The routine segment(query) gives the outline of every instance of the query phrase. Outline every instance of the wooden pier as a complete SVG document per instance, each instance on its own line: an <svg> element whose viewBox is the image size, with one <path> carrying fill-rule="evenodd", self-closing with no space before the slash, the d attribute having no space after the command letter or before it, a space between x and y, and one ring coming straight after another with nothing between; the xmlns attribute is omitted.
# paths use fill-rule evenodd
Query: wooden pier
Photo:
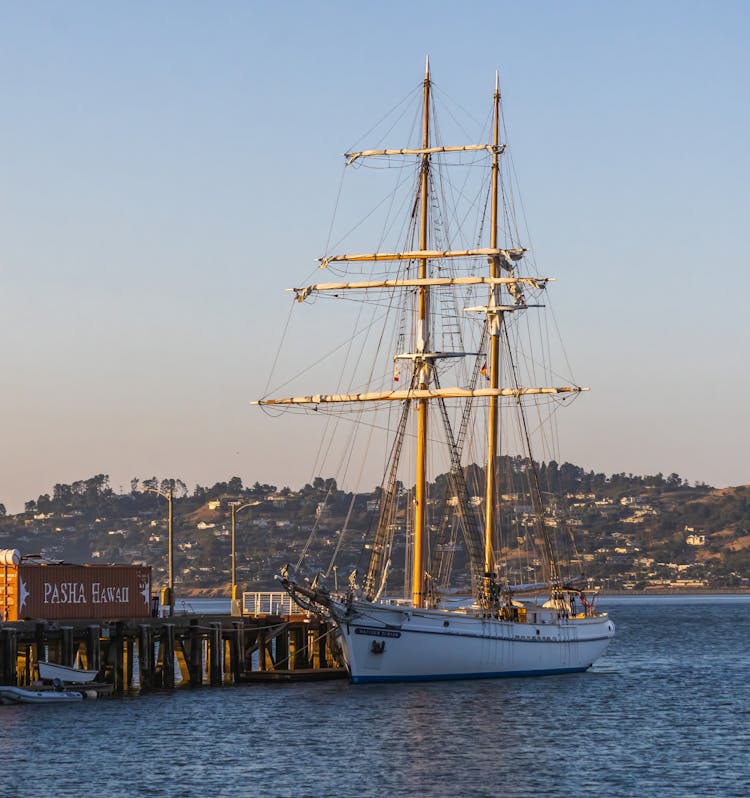
<svg viewBox="0 0 750 798"><path fill-rule="evenodd" d="M103 681L111 686L114 693L142 692L155 689L230 685L258 681L292 681L342 678L347 676L331 627L318 619L302 615L229 616L184 614L171 617L110 622L92 621L33 621L7 622L0 625L0 685L30 686L39 680L37 662L41 659L72 667L77 660L82 668L99 671Z"/></svg>

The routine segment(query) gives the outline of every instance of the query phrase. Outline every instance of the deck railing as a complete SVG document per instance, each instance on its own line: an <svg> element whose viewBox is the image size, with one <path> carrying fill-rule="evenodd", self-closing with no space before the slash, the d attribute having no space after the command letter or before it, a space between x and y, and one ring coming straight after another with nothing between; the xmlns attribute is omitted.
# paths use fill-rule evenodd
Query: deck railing
<svg viewBox="0 0 750 798"><path fill-rule="evenodd" d="M289 594L283 591L261 591L257 592L243 592L243 615L276 615L281 616L285 615L300 614L306 612L294 602Z"/></svg>

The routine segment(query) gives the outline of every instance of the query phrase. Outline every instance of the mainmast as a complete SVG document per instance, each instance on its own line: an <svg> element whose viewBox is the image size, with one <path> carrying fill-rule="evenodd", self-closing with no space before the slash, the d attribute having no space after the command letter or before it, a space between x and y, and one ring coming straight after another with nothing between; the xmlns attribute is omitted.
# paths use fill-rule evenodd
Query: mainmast
<svg viewBox="0 0 750 798"><path fill-rule="evenodd" d="M497 491L498 410L498 397L492 394L489 398L488 413L488 433L485 508L484 597L489 602L494 571L494 545L496 534L495 498ZM491 207L490 248L497 249L499 154L498 150L499 136L499 116L500 102L499 77L496 71L494 99L494 115L491 184ZM493 286L487 311L489 334L489 371L490 387L497 390L499 383L499 353L500 311L498 311L500 286ZM490 256L489 261L491 279L498 277L498 259Z"/></svg>
<svg viewBox="0 0 750 798"><path fill-rule="evenodd" d="M427 492L427 472L428 399L420 398L417 404L417 440L414 531L412 597L414 607L423 607L426 600L424 587ZM429 388L430 374L430 361L423 356L429 349L429 286L421 285L418 290L418 308L415 368L418 372L416 383L420 391ZM428 191L430 155L427 151L422 154L420 197L421 201L420 232L420 250L427 251L428 219ZM429 56L426 60L423 94L423 149L429 149L429 113L430 89ZM419 278L424 281L427 277L427 258L419 258Z"/></svg>

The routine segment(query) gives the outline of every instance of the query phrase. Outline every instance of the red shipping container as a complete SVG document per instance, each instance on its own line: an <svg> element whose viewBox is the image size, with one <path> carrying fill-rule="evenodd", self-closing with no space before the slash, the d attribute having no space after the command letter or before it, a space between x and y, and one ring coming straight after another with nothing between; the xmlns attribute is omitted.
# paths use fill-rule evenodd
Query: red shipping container
<svg viewBox="0 0 750 798"><path fill-rule="evenodd" d="M97 620L113 620L150 617L151 611L151 568L147 566L117 565L22 564L17 566L0 564L0 617L8 621L29 619L60 620L92 619Z"/></svg>

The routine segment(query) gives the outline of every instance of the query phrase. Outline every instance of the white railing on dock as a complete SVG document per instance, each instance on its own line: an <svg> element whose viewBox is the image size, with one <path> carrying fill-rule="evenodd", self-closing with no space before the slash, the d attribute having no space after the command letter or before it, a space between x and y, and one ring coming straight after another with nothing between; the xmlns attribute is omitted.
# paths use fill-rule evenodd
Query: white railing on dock
<svg viewBox="0 0 750 798"><path fill-rule="evenodd" d="M276 615L280 616L298 614L306 612L294 602L289 594L283 591L275 592L243 592L243 615Z"/></svg>

